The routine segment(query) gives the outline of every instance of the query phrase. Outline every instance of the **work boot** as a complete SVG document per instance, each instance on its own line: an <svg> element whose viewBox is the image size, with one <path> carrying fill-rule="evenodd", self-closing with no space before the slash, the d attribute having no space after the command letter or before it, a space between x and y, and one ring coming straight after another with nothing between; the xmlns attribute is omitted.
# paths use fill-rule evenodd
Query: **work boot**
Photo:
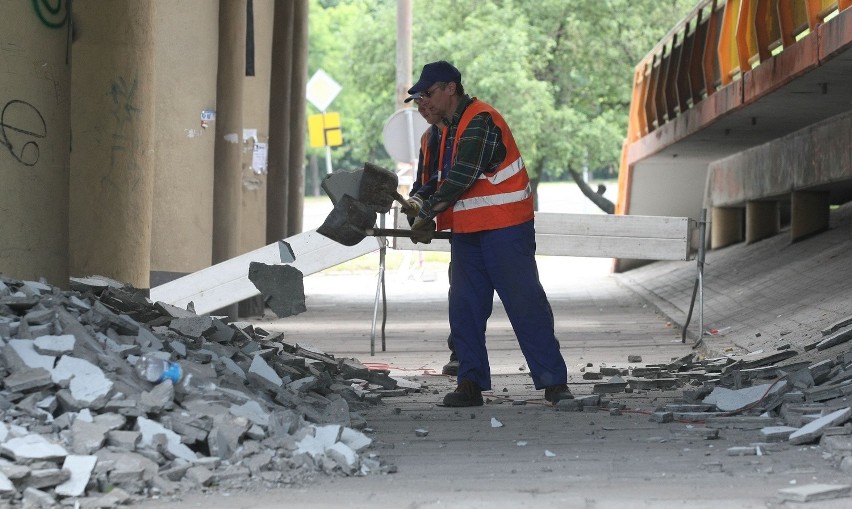
<svg viewBox="0 0 852 509"><path fill-rule="evenodd" d="M447 364L443 366L442 370L442 374L447 375L453 376L457 376L459 367L459 361L451 359Z"/></svg>
<svg viewBox="0 0 852 509"><path fill-rule="evenodd" d="M553 404L557 404L561 400L575 399L573 395L567 386L567 384L560 384L551 386L545 388L545 400Z"/></svg>
<svg viewBox="0 0 852 509"><path fill-rule="evenodd" d="M462 380L454 392L446 394L443 400L444 406L453 407L460 407L483 406L483 400L480 387L474 382L467 380Z"/></svg>

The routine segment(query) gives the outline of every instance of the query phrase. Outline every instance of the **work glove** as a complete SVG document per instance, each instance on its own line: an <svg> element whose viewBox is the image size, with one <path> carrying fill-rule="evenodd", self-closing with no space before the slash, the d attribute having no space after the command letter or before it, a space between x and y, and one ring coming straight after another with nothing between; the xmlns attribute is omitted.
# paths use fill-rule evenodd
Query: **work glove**
<svg viewBox="0 0 852 509"><path fill-rule="evenodd" d="M417 243L430 244L433 238L436 230L436 223L431 219L421 218L417 218L414 222L411 228L411 232L410 236L413 243Z"/></svg>
<svg viewBox="0 0 852 509"><path fill-rule="evenodd" d="M422 207L423 201L419 196L415 195L407 200L406 201L407 206L402 208L402 212L406 214L410 218L416 218L420 211Z"/></svg>

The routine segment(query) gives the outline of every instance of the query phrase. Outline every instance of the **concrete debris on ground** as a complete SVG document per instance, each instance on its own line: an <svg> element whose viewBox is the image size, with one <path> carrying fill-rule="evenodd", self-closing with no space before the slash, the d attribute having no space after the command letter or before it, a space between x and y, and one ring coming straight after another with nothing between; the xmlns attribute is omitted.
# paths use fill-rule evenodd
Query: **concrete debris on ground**
<svg viewBox="0 0 852 509"><path fill-rule="evenodd" d="M693 353L666 364L624 367L600 367L599 372L613 375L610 380L592 385L592 395L558 402L557 410L578 411L609 410L611 415L620 415L625 406L600 396L616 397L620 393L631 393L641 391L682 391L683 398L649 412L649 421L657 423L684 423L705 427L691 428L691 432L713 431L706 439L719 439L719 430L733 429L759 432L754 443L728 448L728 455L762 455L776 444L797 445L819 445L825 452L824 456L837 468L846 473L852 472L852 408L848 400L852 390L852 349L841 352L831 358L814 361L799 360L799 352L785 348L771 353L759 352L751 355L709 358ZM785 500L813 500L817 497L846 497L850 491L848 486L826 488L820 485L813 490L803 487L782 494ZM833 340L839 337L852 338L852 318L823 331L823 335ZM586 370L582 379L597 379Z"/></svg>
<svg viewBox="0 0 852 509"><path fill-rule="evenodd" d="M69 292L41 282L13 280L0 275L0 413L0 506L49 507L114 507L149 497L176 495L184 491L217 486L231 489L298 485L318 474L355 475L392 473L396 470L369 451L372 442L362 412L393 390L416 391L418 387L399 388L388 372L371 370L355 359L338 359L309 347L287 342L283 333L270 333L245 322L231 322L148 300L144 292L100 276L72 279ZM140 369L158 362L171 370L152 384Z"/></svg>

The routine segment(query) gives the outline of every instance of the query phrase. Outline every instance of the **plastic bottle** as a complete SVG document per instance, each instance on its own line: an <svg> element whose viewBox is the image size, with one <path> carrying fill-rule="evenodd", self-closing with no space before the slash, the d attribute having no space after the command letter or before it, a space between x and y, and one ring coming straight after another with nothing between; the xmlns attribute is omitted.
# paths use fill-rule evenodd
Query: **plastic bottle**
<svg viewBox="0 0 852 509"><path fill-rule="evenodd" d="M195 389L203 391L211 391L216 389L216 384L200 374L194 373L191 364L184 366L177 362L149 356L142 356L136 364L137 371L141 377L152 383L161 383L167 380L171 380L174 385L179 389L188 390Z"/></svg>
<svg viewBox="0 0 852 509"><path fill-rule="evenodd" d="M179 363L155 357L144 356L139 359L136 366L137 371L142 378L152 383L161 383L168 379L177 384L183 376L183 371Z"/></svg>

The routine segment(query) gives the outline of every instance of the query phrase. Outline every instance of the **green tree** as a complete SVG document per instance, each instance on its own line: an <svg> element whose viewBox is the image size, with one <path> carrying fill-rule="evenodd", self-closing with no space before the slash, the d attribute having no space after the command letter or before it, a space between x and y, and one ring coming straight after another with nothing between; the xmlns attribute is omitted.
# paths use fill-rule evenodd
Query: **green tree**
<svg viewBox="0 0 852 509"><path fill-rule="evenodd" d="M450 61L461 70L466 91L498 108L510 124L533 180L568 180L568 170L588 168L597 172L599 177L615 177L626 131L634 66L694 5L694 0L500 0L469 2L457 0L414 1L412 30L414 81L424 63L442 59ZM333 2L312 1L309 72L322 67L343 85L343 91L332 107L342 113L345 145L334 152L338 167L358 168L367 160L390 167L392 163L382 147L382 127L394 110L396 2L387 0L340 0Z"/></svg>

